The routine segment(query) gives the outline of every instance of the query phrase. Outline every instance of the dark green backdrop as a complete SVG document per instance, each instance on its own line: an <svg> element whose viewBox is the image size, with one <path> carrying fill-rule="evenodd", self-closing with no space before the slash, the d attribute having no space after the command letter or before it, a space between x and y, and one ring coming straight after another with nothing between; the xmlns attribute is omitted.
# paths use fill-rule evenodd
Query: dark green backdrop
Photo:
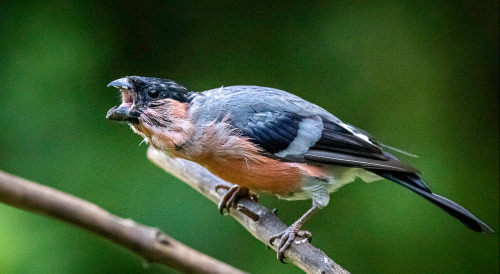
<svg viewBox="0 0 500 274"><path fill-rule="evenodd" d="M2 1L0 9L0 169L13 173L86 199L114 213L163 230L190 246L244 270L255 273L287 273L300 272L292 265L284 265L275 260L275 253L253 238L231 218L219 215L214 204L150 163L145 156L146 146L127 127L104 119L107 110L120 101L117 90L105 88L108 82L126 75L138 75L170 78L196 91L236 84L262 85L287 90L322 106L344 120L372 133L387 144L418 154L420 158L400 157L421 169L427 182L433 190L462 204L499 231L498 1L470 1L334 1L317 4L285 1L276 3L250 1L194 2L140 1L136 3L91 1ZM330 204L304 226L314 234L314 244L353 273L499 273L499 237L476 234L411 192L387 181L370 184L354 182L333 195ZM0 273L152 273L171 270L153 265L147 266L133 254L88 233L62 223L0 204ZM287 202L264 196L261 203L279 209L281 218L290 224L309 207L311 201Z"/></svg>

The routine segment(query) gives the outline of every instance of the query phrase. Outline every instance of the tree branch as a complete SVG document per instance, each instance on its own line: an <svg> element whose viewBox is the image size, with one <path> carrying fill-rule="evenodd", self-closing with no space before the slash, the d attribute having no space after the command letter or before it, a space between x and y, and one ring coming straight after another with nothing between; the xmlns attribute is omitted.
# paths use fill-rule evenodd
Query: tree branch
<svg viewBox="0 0 500 274"><path fill-rule="evenodd" d="M151 147L148 148L148 158L158 166L185 182L212 201L218 203L221 198L221 193L216 192L215 187L220 184L225 184L231 187L231 184L215 176L201 166L193 162L177 158L175 159L167 156ZM285 230L287 227L272 211L258 204L247 199L240 199L238 202L238 211L232 210L230 215L238 221L242 225L256 238L275 250L277 248L269 243L269 237ZM285 253L286 257L297 266L308 273L349 273L336 263L320 250L305 242L300 244L293 244Z"/></svg>
<svg viewBox="0 0 500 274"><path fill-rule="evenodd" d="M45 186L34 183L22 178L0 171L0 202L22 209L56 218L92 232L118 244L134 252L149 262L162 264L186 273L245 273L239 270L184 245L165 234L158 229L145 226L128 219L123 219L108 212L91 203L81 199Z"/></svg>

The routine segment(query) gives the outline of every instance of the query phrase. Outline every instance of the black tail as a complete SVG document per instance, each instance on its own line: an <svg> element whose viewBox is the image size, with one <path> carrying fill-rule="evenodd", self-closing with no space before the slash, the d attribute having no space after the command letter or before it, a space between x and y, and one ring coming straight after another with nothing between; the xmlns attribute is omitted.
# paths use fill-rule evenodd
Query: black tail
<svg viewBox="0 0 500 274"><path fill-rule="evenodd" d="M442 209L452 216L456 218L473 231L485 233L494 233L494 231L487 225L461 206L450 200L431 192L420 178L416 174L397 172L390 172L378 170L370 170L374 173L384 178L397 183L415 192Z"/></svg>

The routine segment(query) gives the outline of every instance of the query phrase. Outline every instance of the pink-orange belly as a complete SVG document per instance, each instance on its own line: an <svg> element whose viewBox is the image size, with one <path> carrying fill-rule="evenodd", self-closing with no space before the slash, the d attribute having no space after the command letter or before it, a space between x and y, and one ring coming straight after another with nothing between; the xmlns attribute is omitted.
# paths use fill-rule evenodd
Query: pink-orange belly
<svg viewBox="0 0 500 274"><path fill-rule="evenodd" d="M279 194L300 191L301 183L304 175L305 175L299 164L282 162L261 156L258 161L246 161L241 158L220 160L220 159L199 163L206 167L211 172L217 176L231 183L239 185L257 191L265 191Z"/></svg>

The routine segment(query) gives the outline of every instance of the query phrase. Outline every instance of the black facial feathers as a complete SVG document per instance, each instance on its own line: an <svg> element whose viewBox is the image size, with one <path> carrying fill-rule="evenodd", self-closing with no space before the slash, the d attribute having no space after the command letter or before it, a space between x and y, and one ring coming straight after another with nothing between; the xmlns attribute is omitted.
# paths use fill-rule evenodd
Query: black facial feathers
<svg viewBox="0 0 500 274"><path fill-rule="evenodd" d="M183 86L171 80L151 77L133 76L128 76L127 78L138 98L138 103L146 104L152 101L162 99L170 98L178 101L184 103L186 103L190 101L192 97L192 92L190 92Z"/></svg>

